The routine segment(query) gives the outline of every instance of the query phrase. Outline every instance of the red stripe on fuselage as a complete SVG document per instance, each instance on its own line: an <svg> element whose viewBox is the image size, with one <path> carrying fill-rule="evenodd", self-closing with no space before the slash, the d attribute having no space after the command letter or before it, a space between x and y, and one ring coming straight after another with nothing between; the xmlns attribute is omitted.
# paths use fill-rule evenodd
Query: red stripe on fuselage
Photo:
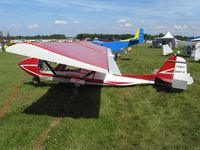
<svg viewBox="0 0 200 150"><path fill-rule="evenodd" d="M146 80L150 80L154 81L156 79L156 75L152 74L146 75L125 75L127 74L121 76L126 77L128 77L133 78Z"/></svg>
<svg viewBox="0 0 200 150"><path fill-rule="evenodd" d="M176 63L176 56L172 56L168 58L168 59L159 70L157 74L156 75L158 78L168 83L172 83L173 75Z"/></svg>

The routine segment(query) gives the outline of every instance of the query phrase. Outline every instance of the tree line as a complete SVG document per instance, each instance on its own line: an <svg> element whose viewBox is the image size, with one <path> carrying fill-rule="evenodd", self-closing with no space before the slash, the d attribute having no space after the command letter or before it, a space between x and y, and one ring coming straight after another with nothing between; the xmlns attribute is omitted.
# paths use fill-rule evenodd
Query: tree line
<svg viewBox="0 0 200 150"><path fill-rule="evenodd" d="M95 33L95 34L82 33L80 34L79 34L75 37L78 39L82 40L87 38L91 39L95 39L96 38L100 40L107 41L112 41L116 39L123 39L121 40L132 38L134 37L134 34L99 34ZM159 37L162 37L166 34L161 33L160 34L154 35L148 34L144 34L144 39L147 40L152 40ZM175 36L174 37L180 40L182 40L186 41L194 37L180 36L182 35L177 35Z"/></svg>
<svg viewBox="0 0 200 150"><path fill-rule="evenodd" d="M41 35L29 36L20 36L22 35L15 36L11 36L9 32L4 36L2 31L0 31L0 40L11 40L20 39L18 40L23 39L29 39L27 40L31 39L29 40L34 39L65 39L67 38L66 35L62 34L45 35Z"/></svg>
<svg viewBox="0 0 200 150"><path fill-rule="evenodd" d="M107 41L111 41L121 39L126 39L134 37L134 35L132 34L98 34L96 33L92 34L84 33L80 33L82 34L78 34L75 38L82 40L86 39L88 38L92 40L93 39L98 38L100 40ZM29 39L27 40L36 39L65 39L67 38L66 35L62 34L44 35L26 36L20 36L22 35L16 36L12 36L11 37L10 32L6 32L8 33L4 36L2 31L0 31L0 41L5 40L23 39ZM153 40L155 38L162 37L165 35L162 33L155 35L148 34L144 34L145 41L146 40ZM176 35L175 38L186 41L192 38L194 37L183 36L179 35Z"/></svg>

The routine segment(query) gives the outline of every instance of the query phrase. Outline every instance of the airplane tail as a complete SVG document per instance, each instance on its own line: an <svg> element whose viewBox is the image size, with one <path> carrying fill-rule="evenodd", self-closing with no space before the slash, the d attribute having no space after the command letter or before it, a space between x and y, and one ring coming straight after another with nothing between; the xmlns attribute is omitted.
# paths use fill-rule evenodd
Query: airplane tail
<svg viewBox="0 0 200 150"><path fill-rule="evenodd" d="M124 40L120 40L123 41L137 41L137 43L143 43L144 41L144 29L142 28L138 28L137 32L136 32L134 37L132 38L131 38Z"/></svg>
<svg viewBox="0 0 200 150"><path fill-rule="evenodd" d="M186 86L189 85L193 83L193 79L187 71L187 65L185 59L184 59L181 57L176 56L172 56L168 58L168 59L159 70L155 73L156 77L156 83L158 84L163 83L171 86L176 89L179 89L184 90L188 87Z"/></svg>
<svg viewBox="0 0 200 150"><path fill-rule="evenodd" d="M174 52L173 51L169 46L170 45L166 44L162 46L163 50L163 55L165 56L170 54Z"/></svg>
<svg viewBox="0 0 200 150"><path fill-rule="evenodd" d="M139 28L136 33L133 39L138 39L139 43L143 43L144 41L144 29L143 28Z"/></svg>

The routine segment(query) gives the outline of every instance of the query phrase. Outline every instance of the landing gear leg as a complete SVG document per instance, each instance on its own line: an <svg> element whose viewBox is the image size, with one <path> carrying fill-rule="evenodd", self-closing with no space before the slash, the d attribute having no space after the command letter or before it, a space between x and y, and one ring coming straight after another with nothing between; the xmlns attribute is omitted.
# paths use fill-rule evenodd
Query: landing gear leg
<svg viewBox="0 0 200 150"><path fill-rule="evenodd" d="M39 85L40 84L40 80L39 77L33 77L32 81L34 85Z"/></svg>

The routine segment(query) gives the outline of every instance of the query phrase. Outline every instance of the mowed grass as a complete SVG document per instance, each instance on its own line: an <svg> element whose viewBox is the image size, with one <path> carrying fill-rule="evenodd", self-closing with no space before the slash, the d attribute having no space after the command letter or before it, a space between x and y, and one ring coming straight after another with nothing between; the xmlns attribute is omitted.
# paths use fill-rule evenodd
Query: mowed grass
<svg viewBox="0 0 200 150"><path fill-rule="evenodd" d="M15 149L15 150L32 149L48 149L52 150L59 149L93 149L151 149L200 149L200 64L192 61L191 57L186 58L188 62L188 71L192 74L195 83L189 86L187 90L182 92L159 90L151 85L143 86L119 87L110 87L84 86L77 88L72 85L47 83L37 88L30 83L31 77L27 75L16 64L24 57L4 53L0 53L0 111L3 109L9 97L13 95L3 115L0 119L0 150ZM140 46L135 46L129 54L124 54L117 62L122 73L131 74L150 74L155 68L159 68L167 58L162 55L161 49L151 49L144 45ZM13 89L17 91L15 96ZM77 95L73 94L78 91Z"/></svg>

